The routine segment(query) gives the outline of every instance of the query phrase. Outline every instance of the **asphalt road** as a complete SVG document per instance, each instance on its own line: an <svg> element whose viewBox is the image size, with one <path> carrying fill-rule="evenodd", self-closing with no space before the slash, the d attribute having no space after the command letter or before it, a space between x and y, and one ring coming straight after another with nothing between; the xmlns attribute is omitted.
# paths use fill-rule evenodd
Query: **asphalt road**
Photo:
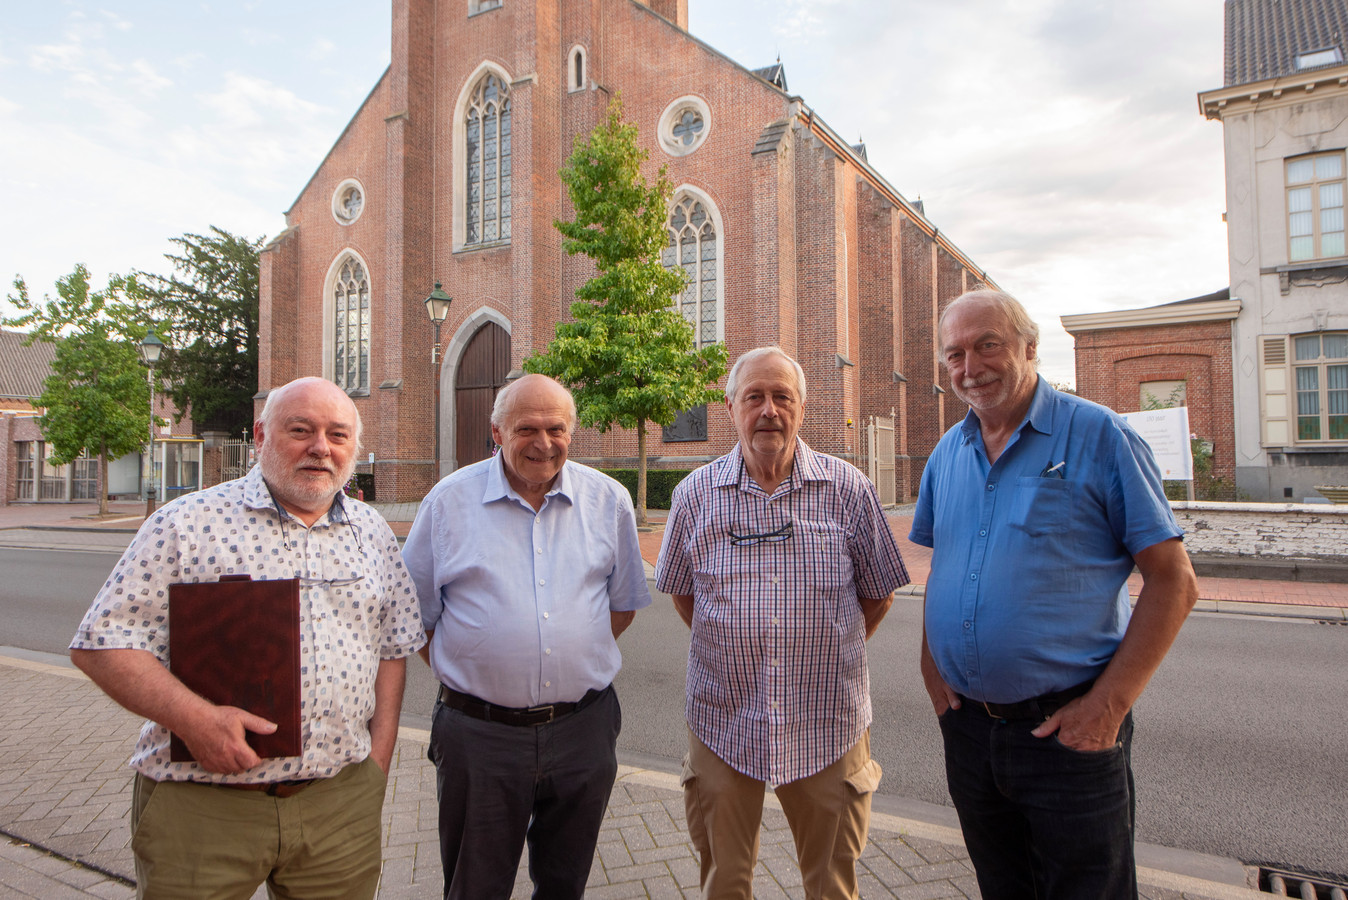
<svg viewBox="0 0 1348 900"><path fill-rule="evenodd" d="M1348 627L1303 621L1201 614L1193 616L1137 708L1134 760L1138 791L1138 839L1144 842L1293 868L1348 875ZM947 806L939 733L917 673L920 612L917 600L901 598L869 646L875 719L871 746L885 773L880 790L886 801L914 800ZM688 635L667 597L659 596L620 640L625 662L617 684L625 715L620 747L628 759L675 772L684 750L683 687ZM110 553L0 550L0 644L61 654L80 618L117 557ZM411 661L403 723L426 729L435 691L434 678L419 660Z"/></svg>

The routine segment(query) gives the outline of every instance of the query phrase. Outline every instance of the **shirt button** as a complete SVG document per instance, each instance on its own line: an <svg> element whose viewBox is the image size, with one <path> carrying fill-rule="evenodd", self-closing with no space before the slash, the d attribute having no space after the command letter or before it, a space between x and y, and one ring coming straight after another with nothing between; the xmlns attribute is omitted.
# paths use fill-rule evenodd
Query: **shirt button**
<svg viewBox="0 0 1348 900"><path fill-rule="evenodd" d="M550 614L548 614L550 613L545 611L543 614L543 619L548 619Z"/></svg>
<svg viewBox="0 0 1348 900"><path fill-rule="evenodd" d="M968 629L972 628L972 623L968 621L963 622L963 628Z"/></svg>
<svg viewBox="0 0 1348 900"><path fill-rule="evenodd" d="M551 648L545 648L545 655L550 655L552 651L551 652Z"/></svg>
<svg viewBox="0 0 1348 900"><path fill-rule="evenodd" d="M971 581L976 581L978 576L977 577L977 573L970 573L970 577Z"/></svg>
<svg viewBox="0 0 1348 900"><path fill-rule="evenodd" d="M775 576L771 578L771 583L774 584L778 584L779 582L779 578Z"/></svg>
<svg viewBox="0 0 1348 900"><path fill-rule="evenodd" d="M988 483L986 487L987 491L993 491L995 488L995 483Z"/></svg>
<svg viewBox="0 0 1348 900"><path fill-rule="evenodd" d="M539 578L538 583L540 586L544 586L546 584L546 580L544 579L540 579Z"/></svg>
<svg viewBox="0 0 1348 900"><path fill-rule="evenodd" d="M551 683L550 681L546 681L544 684L545 687L550 687Z"/></svg>
<svg viewBox="0 0 1348 900"><path fill-rule="evenodd" d="M771 619L771 624L775 625L779 624L779 618L775 616Z"/></svg>
<svg viewBox="0 0 1348 900"><path fill-rule="evenodd" d="M983 537L987 535L987 533L986 529L983 529L979 531L979 537Z"/></svg>
<svg viewBox="0 0 1348 900"><path fill-rule="evenodd" d="M541 554L542 552L542 548L537 546L536 550L536 554Z"/></svg>

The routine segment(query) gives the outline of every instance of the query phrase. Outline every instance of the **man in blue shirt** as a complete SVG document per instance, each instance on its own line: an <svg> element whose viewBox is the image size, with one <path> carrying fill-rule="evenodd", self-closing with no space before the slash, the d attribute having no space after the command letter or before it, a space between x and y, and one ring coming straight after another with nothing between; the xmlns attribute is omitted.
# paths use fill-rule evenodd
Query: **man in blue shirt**
<svg viewBox="0 0 1348 900"><path fill-rule="evenodd" d="M576 421L575 401L560 384L542 375L527 375L498 393L490 420L499 454L446 476L425 498L406 542L403 557L417 589L429 644L422 651L442 685L433 714L430 755L436 767L445 898L509 898L526 838L536 897L582 898L617 768L616 743L622 717L612 683L622 661L615 639L651 601L638 543L633 506L625 488L601 472L566 460Z"/></svg>
<svg viewBox="0 0 1348 900"><path fill-rule="evenodd" d="M939 323L941 349L954 391L972 409L936 446L923 473L910 540L934 549L926 596L921 672L943 732L948 783L984 899L1136 898L1133 850L1132 707L1172 643L1197 596L1196 580L1149 448L1120 417L1103 407L1054 389L1035 372L1038 329L1019 302L998 291L964 293L946 308ZM1126 581L1136 563L1144 582L1131 617Z"/></svg>

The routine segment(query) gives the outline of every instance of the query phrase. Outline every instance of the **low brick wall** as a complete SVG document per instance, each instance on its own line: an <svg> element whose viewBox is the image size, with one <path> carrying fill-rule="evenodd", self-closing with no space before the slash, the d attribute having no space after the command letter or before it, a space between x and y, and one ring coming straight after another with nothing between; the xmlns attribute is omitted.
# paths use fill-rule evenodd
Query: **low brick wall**
<svg viewBox="0 0 1348 900"><path fill-rule="evenodd" d="M1210 556L1252 558L1272 561L1306 559L1348 563L1348 505L1203 502L1172 502L1171 506L1180 525L1185 531L1185 545L1192 557Z"/></svg>

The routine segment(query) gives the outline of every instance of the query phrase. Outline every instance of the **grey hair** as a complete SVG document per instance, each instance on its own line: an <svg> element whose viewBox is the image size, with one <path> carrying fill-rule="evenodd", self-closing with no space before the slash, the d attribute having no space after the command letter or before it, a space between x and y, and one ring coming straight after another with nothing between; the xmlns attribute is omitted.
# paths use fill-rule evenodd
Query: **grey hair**
<svg viewBox="0 0 1348 900"><path fill-rule="evenodd" d="M341 392L341 388L329 380L315 376L305 376L291 381L268 392L263 408L256 420L263 425L264 429L269 429L275 416L276 410L280 405L280 399L289 393L291 389L303 384L318 382L329 385ZM352 401L352 408L355 418L354 429L355 444L358 452L362 445L363 423L358 409Z"/></svg>
<svg viewBox="0 0 1348 900"><path fill-rule="evenodd" d="M982 301L992 304L1002 311L1007 318L1014 331L1026 344L1034 349L1034 362L1038 362L1039 327L1031 318L1024 306L1012 296L1004 292L986 288L979 288L965 292L945 306L940 315L937 326L938 339L947 317L956 306L964 303Z"/></svg>
<svg viewBox="0 0 1348 900"><path fill-rule="evenodd" d="M530 374L510 382L496 395L490 417L490 424L504 431L514 406L515 396L521 389L521 385L538 378L545 379L558 387L566 394L569 411L569 430L574 433L578 427L578 419L575 401L570 390L552 378L539 374Z"/></svg>
<svg viewBox="0 0 1348 900"><path fill-rule="evenodd" d="M802 368L797 361L779 347L774 345L751 349L740 356L730 371L727 381L725 391L727 400L734 402L742 367L749 363L766 356L777 356L789 363L795 373L799 397L799 401L803 403L806 398L806 381Z"/></svg>

